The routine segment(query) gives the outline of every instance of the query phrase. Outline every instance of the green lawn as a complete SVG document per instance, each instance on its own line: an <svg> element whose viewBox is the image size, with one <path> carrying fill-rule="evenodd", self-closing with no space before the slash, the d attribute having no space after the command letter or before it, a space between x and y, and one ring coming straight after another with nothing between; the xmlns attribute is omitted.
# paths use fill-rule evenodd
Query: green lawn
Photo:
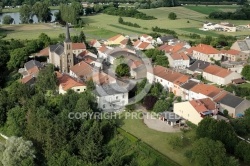
<svg viewBox="0 0 250 166"><path fill-rule="evenodd" d="M182 132L178 133L168 133L156 131L149 128L144 124L142 119L133 119L130 118L126 119L119 119L118 123L121 128L130 133L138 138L142 141L148 144L155 149L168 157L181 165L190 166L188 165L193 165L193 163L190 163L186 157L185 158L184 153L187 147L182 149L175 150L169 145L168 141L171 136L180 136Z"/></svg>
<svg viewBox="0 0 250 166"><path fill-rule="evenodd" d="M213 12L221 11L228 12L230 11L231 12L235 11L238 7L239 9L239 6L226 5L222 5L210 6L211 5L207 6L204 5L200 6L202 5L197 6L185 5L187 6L183 6L186 8L200 13L208 15Z"/></svg>
<svg viewBox="0 0 250 166"><path fill-rule="evenodd" d="M197 28L180 28L180 29L188 32L197 34L202 35L204 35L216 37L220 34L217 34L213 31L204 31L200 30Z"/></svg>
<svg viewBox="0 0 250 166"><path fill-rule="evenodd" d="M250 88L250 83L246 83L239 85L240 87L249 88Z"/></svg>

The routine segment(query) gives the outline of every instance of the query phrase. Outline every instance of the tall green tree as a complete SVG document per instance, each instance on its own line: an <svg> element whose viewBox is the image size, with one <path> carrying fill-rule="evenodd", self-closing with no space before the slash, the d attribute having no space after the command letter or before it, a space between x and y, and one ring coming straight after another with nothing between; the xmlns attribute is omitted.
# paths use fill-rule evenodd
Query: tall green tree
<svg viewBox="0 0 250 166"><path fill-rule="evenodd" d="M36 15L38 19L38 22L44 22L51 21L51 15L52 15L50 11L49 6L47 3L43 2L36 2L32 7L32 11L34 15Z"/></svg>
<svg viewBox="0 0 250 166"><path fill-rule="evenodd" d="M31 6L25 4L21 6L19 11L20 13L20 18L21 22L25 24L29 23L29 21L31 17L32 13L32 9Z"/></svg>
<svg viewBox="0 0 250 166"><path fill-rule="evenodd" d="M244 68L243 68L241 73L243 77L244 76L247 80L250 80L250 65L245 65Z"/></svg>
<svg viewBox="0 0 250 166"><path fill-rule="evenodd" d="M9 137L11 138L7 139L5 144L2 148L3 151L0 152L1 153L0 156L1 160L0 160L3 165L4 166L10 166L19 165L21 166L29 162L30 166L34 166L35 151L33 145L34 144L30 141L26 141L21 137Z"/></svg>

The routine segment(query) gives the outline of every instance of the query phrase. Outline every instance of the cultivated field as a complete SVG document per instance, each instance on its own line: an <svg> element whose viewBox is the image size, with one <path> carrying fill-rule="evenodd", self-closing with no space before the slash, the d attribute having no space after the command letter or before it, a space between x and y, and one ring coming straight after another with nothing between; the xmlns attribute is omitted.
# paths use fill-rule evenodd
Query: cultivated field
<svg viewBox="0 0 250 166"><path fill-rule="evenodd" d="M83 17L85 20L85 22L92 26L103 28L114 32L126 34L131 35L129 34L134 34L147 33L152 32L151 29L154 26L175 30L177 33L182 34L196 33L200 35L204 35L217 36L220 34L231 35L248 35L250 31L242 31L233 33L219 32L209 31L211 32L205 32L198 29L198 28L202 27L203 22L207 21L216 22L221 22L218 20L211 20L207 18L207 14L203 14L208 12L214 6L205 7L207 6L186 6L184 7L165 8L149 9L141 9L140 11L149 15L155 16L158 19L154 20L142 20L128 17L124 17L124 21L128 21L130 22L139 24L142 28L136 28L118 24L118 16L113 16L104 14L100 14L92 16ZM228 6L227 8L223 6L216 6L214 11L222 10L220 11L227 10L234 10L238 6ZM249 21L235 20L228 20L231 24L232 23L236 25L245 25L249 24ZM169 20L167 15L171 12L176 12L178 19L176 20ZM209 9L199 10L198 11L199 7L203 8L207 8Z"/></svg>

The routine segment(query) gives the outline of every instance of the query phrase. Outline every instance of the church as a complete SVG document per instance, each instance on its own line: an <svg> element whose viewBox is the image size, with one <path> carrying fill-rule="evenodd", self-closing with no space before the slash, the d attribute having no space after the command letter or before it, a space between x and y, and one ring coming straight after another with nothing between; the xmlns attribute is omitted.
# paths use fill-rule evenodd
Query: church
<svg viewBox="0 0 250 166"><path fill-rule="evenodd" d="M65 73L69 73L71 67L78 63L76 59L77 56L81 53L86 50L86 46L85 43L72 43L70 36L69 27L67 23L66 26L66 30L65 39L63 44L60 43L55 45L50 45L49 48L49 56L48 63L54 64L53 65L57 68L58 68L60 72Z"/></svg>

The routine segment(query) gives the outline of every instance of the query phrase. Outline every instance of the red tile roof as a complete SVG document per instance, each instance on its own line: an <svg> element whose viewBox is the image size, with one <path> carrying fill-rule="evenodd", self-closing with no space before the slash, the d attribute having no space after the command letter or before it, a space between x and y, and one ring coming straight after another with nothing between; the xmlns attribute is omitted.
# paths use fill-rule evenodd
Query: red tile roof
<svg viewBox="0 0 250 166"><path fill-rule="evenodd" d="M86 86L86 84L84 82L78 81L70 76L66 74L62 74L58 72L56 72L57 77L59 85L61 85L64 91L68 91L66 90L70 89L74 87L81 86Z"/></svg>
<svg viewBox="0 0 250 166"><path fill-rule="evenodd" d="M220 52L220 51L216 49L209 45L201 44L197 45L196 48L195 46L193 50L201 53L208 54L219 54Z"/></svg>
<svg viewBox="0 0 250 166"><path fill-rule="evenodd" d="M210 65L208 66L202 71L219 77L224 78L231 74L233 72L229 70L216 65Z"/></svg>
<svg viewBox="0 0 250 166"><path fill-rule="evenodd" d="M129 39L125 39L121 41L120 44L125 45L127 44L128 40Z"/></svg>
<svg viewBox="0 0 250 166"><path fill-rule="evenodd" d="M91 46L92 46L97 42L99 42L95 39L94 39L90 41L89 44Z"/></svg>
<svg viewBox="0 0 250 166"><path fill-rule="evenodd" d="M184 75L180 77L173 82L174 84L179 85L180 85L188 81L190 77L186 75Z"/></svg>
<svg viewBox="0 0 250 166"><path fill-rule="evenodd" d="M174 81L183 76L185 75L178 72L176 72L167 68L166 68L158 65L153 68L154 75L164 79L168 81L173 83Z"/></svg>
<svg viewBox="0 0 250 166"><path fill-rule="evenodd" d="M240 51L232 49L229 50L228 49L226 53L232 55L239 55L240 53Z"/></svg>
<svg viewBox="0 0 250 166"><path fill-rule="evenodd" d="M93 67L91 66L87 63L83 61L81 61L81 62L71 67L70 70L74 73L79 77L90 76L92 76L93 72Z"/></svg>
<svg viewBox="0 0 250 166"><path fill-rule="evenodd" d="M103 45L97 50L103 53L108 49L105 45Z"/></svg>
<svg viewBox="0 0 250 166"><path fill-rule="evenodd" d="M170 56L175 60L189 60L189 57L183 52L179 53L175 53Z"/></svg>
<svg viewBox="0 0 250 166"><path fill-rule="evenodd" d="M83 43L72 43L72 50L82 49L86 49L86 45Z"/></svg>
<svg viewBox="0 0 250 166"><path fill-rule="evenodd" d="M49 47L47 47L41 50L41 51L36 54L36 56L49 56Z"/></svg>
<svg viewBox="0 0 250 166"><path fill-rule="evenodd" d="M25 84L31 80L34 79L33 75L29 75L21 79L21 83L24 84Z"/></svg>
<svg viewBox="0 0 250 166"><path fill-rule="evenodd" d="M138 45L140 46L136 46L141 49L146 49L150 43L145 42L142 42Z"/></svg>
<svg viewBox="0 0 250 166"><path fill-rule="evenodd" d="M115 79L115 78L103 72L96 72L93 76L93 82L99 85L108 84L116 80Z"/></svg>
<svg viewBox="0 0 250 166"><path fill-rule="evenodd" d="M204 99L194 100L189 101L190 103L198 113L200 113L210 110L215 110L216 108L216 103L214 103L211 99L207 98Z"/></svg>
<svg viewBox="0 0 250 166"><path fill-rule="evenodd" d="M28 74L31 75L37 75L39 72L39 68L36 66L34 66L34 67L28 70L27 71Z"/></svg>
<svg viewBox="0 0 250 166"><path fill-rule="evenodd" d="M213 85L210 85L201 83L194 86L194 87L189 90L196 93L199 93L212 98L216 96L222 92L222 90Z"/></svg>
<svg viewBox="0 0 250 166"><path fill-rule="evenodd" d="M142 41L138 40L134 42L133 43L133 44L135 47L138 46L141 42Z"/></svg>

